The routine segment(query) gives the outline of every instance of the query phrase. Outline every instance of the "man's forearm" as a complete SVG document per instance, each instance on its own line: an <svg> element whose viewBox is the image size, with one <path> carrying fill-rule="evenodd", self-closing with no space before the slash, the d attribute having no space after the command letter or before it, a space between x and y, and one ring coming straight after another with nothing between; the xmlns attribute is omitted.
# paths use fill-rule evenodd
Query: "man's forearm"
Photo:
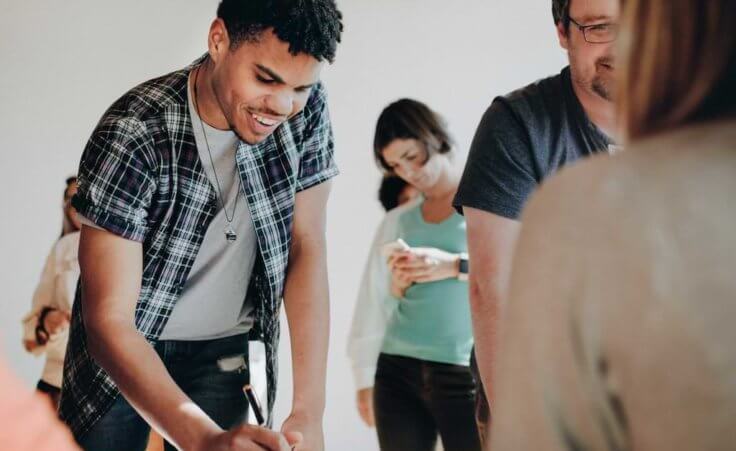
<svg viewBox="0 0 736 451"><path fill-rule="evenodd" d="M476 359L486 395L490 401L493 397L493 383L492 378L496 351L497 335L499 324L500 305L498 296L492 296L490 287L483 287L480 281L475 280L471 271L470 286L470 301Z"/></svg>
<svg viewBox="0 0 736 451"><path fill-rule="evenodd" d="M300 411L312 416L322 417L325 403L325 386L327 354L329 337L329 299L326 262L326 248L324 239L319 238L307 241L295 242L292 246L287 279L284 296L285 307L289 326L292 357L294 386L293 411Z"/></svg>
<svg viewBox="0 0 736 451"><path fill-rule="evenodd" d="M470 276L469 281L471 312L472 316L476 358L487 397L491 402L493 397L493 374L498 335L499 322L501 318L502 302L506 292L512 264L514 247L521 225L518 221L468 207L464 209L467 219Z"/></svg>
<svg viewBox="0 0 736 451"><path fill-rule="evenodd" d="M169 374L160 358L154 349L134 327L112 322L87 329L90 336L90 351L97 362L106 370L128 401L144 419L172 443L183 450L198 449L198 445L204 438L221 430L176 384ZM103 328L104 332L94 333Z"/></svg>

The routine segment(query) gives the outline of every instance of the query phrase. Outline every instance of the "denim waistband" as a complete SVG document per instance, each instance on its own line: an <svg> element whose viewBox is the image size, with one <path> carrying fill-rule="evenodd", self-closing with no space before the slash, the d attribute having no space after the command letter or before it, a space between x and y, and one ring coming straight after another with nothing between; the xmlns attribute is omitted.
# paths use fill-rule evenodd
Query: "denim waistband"
<svg viewBox="0 0 736 451"><path fill-rule="evenodd" d="M195 341L175 340L162 340L156 343L155 348L157 352L164 362L173 362L181 360L208 361L214 361L224 357L240 355L247 357L248 353L249 334L241 334L228 337L208 340Z"/></svg>

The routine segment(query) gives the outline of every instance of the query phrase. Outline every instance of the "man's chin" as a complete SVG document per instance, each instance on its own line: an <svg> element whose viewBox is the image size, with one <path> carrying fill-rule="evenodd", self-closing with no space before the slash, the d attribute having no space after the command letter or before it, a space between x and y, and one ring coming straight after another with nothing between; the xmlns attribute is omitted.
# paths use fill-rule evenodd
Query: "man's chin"
<svg viewBox="0 0 736 451"><path fill-rule="evenodd" d="M592 84L592 89L596 94L602 98L607 101L613 101L613 97L614 89L613 91L614 82L611 80L604 80L600 77L596 77Z"/></svg>
<svg viewBox="0 0 736 451"><path fill-rule="evenodd" d="M235 129L233 129L237 137L242 141L251 146L259 144L266 140L271 134L265 135L260 135L256 134L246 131L242 131Z"/></svg>

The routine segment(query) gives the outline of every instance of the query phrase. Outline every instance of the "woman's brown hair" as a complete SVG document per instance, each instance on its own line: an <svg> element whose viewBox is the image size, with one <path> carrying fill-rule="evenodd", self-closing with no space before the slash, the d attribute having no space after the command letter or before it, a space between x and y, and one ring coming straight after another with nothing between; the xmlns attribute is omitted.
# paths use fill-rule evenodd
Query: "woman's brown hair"
<svg viewBox="0 0 736 451"><path fill-rule="evenodd" d="M374 156L379 165L388 172L392 172L383 159L382 152L391 142L397 139L414 139L422 143L425 153L425 161L435 154L451 152L452 147L452 139L447 130L447 126L442 118L423 103L412 99L404 98L391 103L383 110L377 122L374 138Z"/></svg>
<svg viewBox="0 0 736 451"><path fill-rule="evenodd" d="M736 114L736 0L625 0L622 29L620 40L623 61L618 93L619 100L618 111L620 124L626 139L635 139L682 125Z"/></svg>

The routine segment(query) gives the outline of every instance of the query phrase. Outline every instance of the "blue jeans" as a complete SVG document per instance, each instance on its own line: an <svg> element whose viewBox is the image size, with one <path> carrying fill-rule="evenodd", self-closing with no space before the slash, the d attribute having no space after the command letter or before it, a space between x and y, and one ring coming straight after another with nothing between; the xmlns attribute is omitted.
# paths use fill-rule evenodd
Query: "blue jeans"
<svg viewBox="0 0 736 451"><path fill-rule="evenodd" d="M248 362L248 335L238 335L221 339L201 341L161 341L156 344L155 348L175 382L189 397L223 429L228 429L247 420L248 404L242 390L243 385L249 382L249 370L224 372L218 367L218 360L227 357L241 356ZM130 405L124 397L120 394L111 408L79 441L82 448L89 451L144 451L147 445L150 430L149 426ZM166 450L176 450L171 444L166 443Z"/></svg>

